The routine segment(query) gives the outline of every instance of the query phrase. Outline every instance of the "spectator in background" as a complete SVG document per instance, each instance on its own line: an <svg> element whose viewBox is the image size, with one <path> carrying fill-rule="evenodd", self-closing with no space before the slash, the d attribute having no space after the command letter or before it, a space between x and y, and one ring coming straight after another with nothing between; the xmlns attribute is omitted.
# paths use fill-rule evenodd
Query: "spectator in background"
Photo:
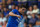
<svg viewBox="0 0 40 27"><path fill-rule="evenodd" d="M12 1L11 0L7 0L6 7L6 8L11 9L12 4L11 3Z"/></svg>
<svg viewBox="0 0 40 27"><path fill-rule="evenodd" d="M0 0L0 4L2 4L2 0Z"/></svg>
<svg viewBox="0 0 40 27"><path fill-rule="evenodd" d="M13 7L10 5L9 4L8 9L11 9Z"/></svg>
<svg viewBox="0 0 40 27"><path fill-rule="evenodd" d="M5 5L5 0L2 0L2 6L4 9Z"/></svg>
<svg viewBox="0 0 40 27"><path fill-rule="evenodd" d="M11 0L7 0L7 4L11 4Z"/></svg>
<svg viewBox="0 0 40 27"><path fill-rule="evenodd" d="M27 27L27 23L24 23L24 27Z"/></svg>
<svg viewBox="0 0 40 27"><path fill-rule="evenodd" d="M5 0L2 0L2 3L5 4Z"/></svg>
<svg viewBox="0 0 40 27"><path fill-rule="evenodd" d="M5 18L2 12L1 16L1 20L4 24L5 21L7 21L6 16Z"/></svg>
<svg viewBox="0 0 40 27"><path fill-rule="evenodd" d="M26 14L24 22L24 27L28 27L29 23L29 18L27 16Z"/></svg>
<svg viewBox="0 0 40 27"><path fill-rule="evenodd" d="M33 7L33 11L32 12L36 14L39 12L39 8L38 10L37 5L34 5Z"/></svg>
<svg viewBox="0 0 40 27"><path fill-rule="evenodd" d="M17 5L15 9L19 10L18 9L18 7Z"/></svg>
<svg viewBox="0 0 40 27"><path fill-rule="evenodd" d="M0 25L2 23L1 12L0 14Z"/></svg>
<svg viewBox="0 0 40 27"><path fill-rule="evenodd" d="M1 27L2 27L2 23L3 24L1 21L0 26Z"/></svg>
<svg viewBox="0 0 40 27"><path fill-rule="evenodd" d="M2 26L2 27L6 27L7 23L6 20L3 25Z"/></svg>
<svg viewBox="0 0 40 27"><path fill-rule="evenodd" d="M4 17L3 13L1 13L0 22L0 27L2 27L2 25L3 25L5 21L7 21L6 17Z"/></svg>
<svg viewBox="0 0 40 27"><path fill-rule="evenodd" d="M32 10L32 6L30 6L29 9L26 14L28 15L28 18L31 18Z"/></svg>
<svg viewBox="0 0 40 27"><path fill-rule="evenodd" d="M0 27L2 27L2 23L1 12L0 15Z"/></svg>
<svg viewBox="0 0 40 27"><path fill-rule="evenodd" d="M27 27L27 16L25 16L24 27Z"/></svg>
<svg viewBox="0 0 40 27"><path fill-rule="evenodd" d="M36 14L32 13L32 17L29 22L29 25L30 23L33 27L34 26L37 20L35 17L35 15Z"/></svg>
<svg viewBox="0 0 40 27"><path fill-rule="evenodd" d="M3 14L5 15L3 16L7 16L9 13L10 12L6 10L8 9L4 8Z"/></svg>
<svg viewBox="0 0 40 27"><path fill-rule="evenodd" d="M3 13L2 4L0 4L0 12Z"/></svg>
<svg viewBox="0 0 40 27"><path fill-rule="evenodd" d="M14 6L14 2L11 0L7 0L6 7L6 8L11 9L12 7L13 4Z"/></svg>
<svg viewBox="0 0 40 27"><path fill-rule="evenodd" d="M0 3L0 11L1 13L2 6Z"/></svg>
<svg viewBox="0 0 40 27"><path fill-rule="evenodd" d="M12 5L12 10L15 9L15 5Z"/></svg>
<svg viewBox="0 0 40 27"><path fill-rule="evenodd" d="M1 14L0 12L0 16L1 18Z"/></svg>
<svg viewBox="0 0 40 27"><path fill-rule="evenodd" d="M40 27L40 14L38 14L38 20L36 22L36 26L33 27Z"/></svg>

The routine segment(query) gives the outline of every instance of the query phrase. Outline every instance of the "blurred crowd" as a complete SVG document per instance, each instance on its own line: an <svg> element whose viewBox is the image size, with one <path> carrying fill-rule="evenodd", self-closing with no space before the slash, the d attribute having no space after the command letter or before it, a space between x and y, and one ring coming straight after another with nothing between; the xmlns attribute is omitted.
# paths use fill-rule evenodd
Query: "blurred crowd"
<svg viewBox="0 0 40 27"><path fill-rule="evenodd" d="M16 9L18 10L19 8L19 6L24 8L25 6L26 10L22 15L23 15L23 19L22 20L19 24L18 27L40 27L40 10L37 5L30 6L27 8L26 9L25 5L21 4L22 5L18 4L16 4L12 1L14 0L7 0L3 1L5 0L0 0L0 27L6 27L9 17L9 15L8 15L11 10Z"/></svg>

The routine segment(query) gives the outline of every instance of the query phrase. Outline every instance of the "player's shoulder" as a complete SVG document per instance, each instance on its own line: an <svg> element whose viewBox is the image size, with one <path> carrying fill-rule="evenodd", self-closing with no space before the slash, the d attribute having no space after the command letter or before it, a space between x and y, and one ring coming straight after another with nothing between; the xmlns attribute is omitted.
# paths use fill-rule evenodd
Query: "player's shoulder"
<svg viewBox="0 0 40 27"><path fill-rule="evenodd" d="M13 9L13 10L18 11L17 9Z"/></svg>
<svg viewBox="0 0 40 27"><path fill-rule="evenodd" d="M11 10L17 12L19 11L16 9Z"/></svg>

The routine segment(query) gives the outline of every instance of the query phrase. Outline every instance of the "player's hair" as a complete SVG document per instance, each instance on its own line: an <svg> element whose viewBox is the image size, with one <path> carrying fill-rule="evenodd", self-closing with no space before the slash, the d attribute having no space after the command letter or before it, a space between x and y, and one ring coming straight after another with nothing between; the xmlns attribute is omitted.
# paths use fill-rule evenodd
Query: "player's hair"
<svg viewBox="0 0 40 27"><path fill-rule="evenodd" d="M18 10L23 7L19 6L18 5Z"/></svg>
<svg viewBox="0 0 40 27"><path fill-rule="evenodd" d="M22 8L22 6L19 6L19 8Z"/></svg>

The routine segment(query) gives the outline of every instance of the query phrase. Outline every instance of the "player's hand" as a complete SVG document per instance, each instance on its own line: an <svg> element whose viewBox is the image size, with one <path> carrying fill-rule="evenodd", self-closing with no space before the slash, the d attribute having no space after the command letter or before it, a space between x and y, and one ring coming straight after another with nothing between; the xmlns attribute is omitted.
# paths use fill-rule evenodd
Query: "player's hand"
<svg viewBox="0 0 40 27"><path fill-rule="evenodd" d="M21 16L19 15L16 16L19 18L21 18Z"/></svg>

